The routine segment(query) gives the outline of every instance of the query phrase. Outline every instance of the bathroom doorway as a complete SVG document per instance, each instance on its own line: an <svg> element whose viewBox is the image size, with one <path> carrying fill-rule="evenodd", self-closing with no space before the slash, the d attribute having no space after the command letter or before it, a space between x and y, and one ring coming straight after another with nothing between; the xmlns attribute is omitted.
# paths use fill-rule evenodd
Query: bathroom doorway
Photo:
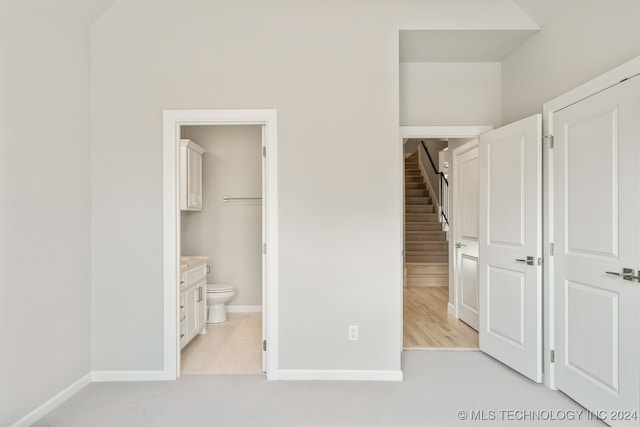
<svg viewBox="0 0 640 427"><path fill-rule="evenodd" d="M266 373L268 379L277 376L277 217L277 114L275 110L165 110L164 115L164 215L165 375L168 380L186 374L238 373ZM188 280L180 268L193 267L198 283L194 299L198 315L206 314L189 334L189 343L181 342L184 336L180 329L186 307L181 298L183 282ZM196 192L180 190L180 149L184 144L194 144L193 148L202 154L200 161L194 154L189 170L202 172L200 200ZM219 299L207 297L226 293L227 320L221 322L219 308L212 314L210 304L215 306ZM187 200L197 201L185 211L181 193L188 195ZM189 357L182 370L183 348ZM207 289L216 291L212 295Z"/></svg>
<svg viewBox="0 0 640 427"><path fill-rule="evenodd" d="M205 325L193 336L189 336L181 351L181 375L232 374L259 374L263 373L262 348L262 209L262 125L185 125L180 128L181 145L190 144L201 148L201 165L198 169L202 179L197 207L181 210L180 225L181 272L190 269L189 264L197 266L193 269L205 268L206 296L196 295L196 300L203 299ZM186 321L187 313L181 319L181 325ZM181 184L180 192L186 191ZM198 266L198 261L207 265Z"/></svg>

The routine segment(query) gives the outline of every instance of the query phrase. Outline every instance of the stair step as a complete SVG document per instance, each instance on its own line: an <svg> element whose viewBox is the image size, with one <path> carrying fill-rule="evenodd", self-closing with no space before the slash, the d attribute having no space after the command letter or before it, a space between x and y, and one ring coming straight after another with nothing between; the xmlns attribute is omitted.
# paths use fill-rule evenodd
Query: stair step
<svg viewBox="0 0 640 427"><path fill-rule="evenodd" d="M405 197L428 197L429 195L428 191L425 189L413 189L409 190L405 189Z"/></svg>
<svg viewBox="0 0 640 427"><path fill-rule="evenodd" d="M432 201L433 200L429 197L423 197L407 196L409 197L405 197L405 204L408 205L431 205Z"/></svg>
<svg viewBox="0 0 640 427"><path fill-rule="evenodd" d="M405 252L405 256L414 256L437 257L443 257L447 259L443 261L432 261L435 262L447 262L448 260L448 251L437 250L427 251L412 251L408 250L406 251ZM427 262L429 261L424 261Z"/></svg>
<svg viewBox="0 0 640 427"><path fill-rule="evenodd" d="M443 231L441 222L405 222L405 231Z"/></svg>
<svg viewBox="0 0 640 427"><path fill-rule="evenodd" d="M427 277L432 276L448 277L449 269L448 263L418 263L406 262L405 266L406 272L407 277Z"/></svg>
<svg viewBox="0 0 640 427"><path fill-rule="evenodd" d="M413 189L426 189L426 184L423 182L405 182L405 188L406 190Z"/></svg>
<svg viewBox="0 0 640 427"><path fill-rule="evenodd" d="M405 215L420 215L437 214L435 206L430 204L414 203L408 200L405 200ZM421 219L409 221L410 222L426 222L439 221L437 216L434 220L426 219ZM420 208L418 212L409 212L406 208L412 208L416 207Z"/></svg>
<svg viewBox="0 0 640 427"><path fill-rule="evenodd" d="M448 241L436 241L434 242L409 242L405 243L405 250L410 252L419 251L437 251L444 252L448 253Z"/></svg>
<svg viewBox="0 0 640 427"><path fill-rule="evenodd" d="M422 177L420 176L406 176L405 179L405 183L412 182L424 182Z"/></svg>
<svg viewBox="0 0 640 427"><path fill-rule="evenodd" d="M405 255L405 262L433 262L444 263L448 261L448 255Z"/></svg>
<svg viewBox="0 0 640 427"><path fill-rule="evenodd" d="M413 176L411 177L418 176L422 177L422 173L419 170L415 169L417 170L409 170L405 171L405 176Z"/></svg>
<svg viewBox="0 0 640 427"><path fill-rule="evenodd" d="M446 232L442 231L405 231L405 242L413 242L436 241L446 241Z"/></svg>
<svg viewBox="0 0 640 427"><path fill-rule="evenodd" d="M417 213L415 214L424 213L422 214L431 213L438 213L434 210L433 205L405 205L405 213L410 214ZM425 222L427 221L422 221Z"/></svg>
<svg viewBox="0 0 640 427"><path fill-rule="evenodd" d="M448 286L449 282L448 277L406 277L406 287L431 287Z"/></svg>
<svg viewBox="0 0 640 427"><path fill-rule="evenodd" d="M405 222L438 222L438 213L405 213Z"/></svg>

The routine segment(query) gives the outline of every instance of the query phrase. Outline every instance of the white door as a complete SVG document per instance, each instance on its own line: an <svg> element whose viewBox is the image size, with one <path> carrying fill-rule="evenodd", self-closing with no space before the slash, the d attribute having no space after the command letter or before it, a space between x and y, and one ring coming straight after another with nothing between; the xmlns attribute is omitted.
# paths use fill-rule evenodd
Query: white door
<svg viewBox="0 0 640 427"><path fill-rule="evenodd" d="M542 271L541 264L542 210L541 115L536 115L481 135L479 147L480 163L480 225L479 252L480 322L479 337L480 349L536 382L542 382Z"/></svg>
<svg viewBox="0 0 640 427"><path fill-rule="evenodd" d="M606 273L622 273L624 268L631 268L635 277L640 266L640 211L639 207L640 193L640 77L635 77L554 113L553 122L554 147L553 152L553 221L555 309L555 378L557 387L588 409L606 411L607 423L614 425L638 425L639 396L638 389L639 340L638 333L639 284L637 279L628 279ZM613 419L635 414L637 418L632 422Z"/></svg>
<svg viewBox="0 0 640 427"><path fill-rule="evenodd" d="M455 197L454 242L455 254L454 278L456 285L456 299L458 318L477 330L478 326L478 239L479 235L478 216L478 206L479 190L478 175L479 169L477 140L455 150L453 154L455 177L453 184L455 188Z"/></svg>

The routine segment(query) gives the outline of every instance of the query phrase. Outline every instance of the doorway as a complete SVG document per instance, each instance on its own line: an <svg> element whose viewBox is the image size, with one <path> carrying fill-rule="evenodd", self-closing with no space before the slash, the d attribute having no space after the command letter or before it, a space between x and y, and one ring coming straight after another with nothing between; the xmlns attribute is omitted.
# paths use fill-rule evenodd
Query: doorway
<svg viewBox="0 0 640 427"><path fill-rule="evenodd" d="M262 222L263 214L262 191L263 170L262 163L262 125L187 125L180 128L181 145L190 144L202 148L200 173L202 185L198 185L198 208L181 210L180 225L181 272L205 268L205 277L197 276L206 283L202 307L205 325L196 329L195 333L186 335L181 344L181 375L234 374L259 374L263 372L262 335ZM181 328L189 316L191 298L187 299L180 322ZM189 267L187 262L196 263L200 258L204 264ZM180 296L189 295L189 290L183 290ZM185 191L182 185L179 192Z"/></svg>
<svg viewBox="0 0 640 427"><path fill-rule="evenodd" d="M403 207L404 225L405 275L403 293L403 350L430 350L435 349L478 350L478 332L458 317L457 295L462 293L456 289L463 285L456 271L460 269L460 250L454 246L455 223L460 221L456 218L455 204L461 202L455 200L456 163L453 153L482 133L493 128L489 126L435 127L401 127L401 142L405 163L403 171L405 203ZM450 174L442 172L445 167L452 170ZM477 187L477 175L473 180ZM410 200L415 196L423 199ZM416 206L421 201L424 207ZM416 190L427 194L416 194ZM424 181L424 185L415 181Z"/></svg>
<svg viewBox="0 0 640 427"><path fill-rule="evenodd" d="M275 110L165 110L163 119L164 127L163 137L164 157L163 161L164 219L164 332L164 370L166 379L174 379L180 376L181 355L179 338L180 310L180 290L181 218L179 198L179 148L182 128L190 126L219 126L226 125L259 126L262 132L261 156L263 173L261 195L263 205L261 223L262 232L261 261L262 332L262 365L268 379L275 379L277 375L277 286L278 281L277 260L278 252L277 229L278 222L277 201L277 114Z"/></svg>

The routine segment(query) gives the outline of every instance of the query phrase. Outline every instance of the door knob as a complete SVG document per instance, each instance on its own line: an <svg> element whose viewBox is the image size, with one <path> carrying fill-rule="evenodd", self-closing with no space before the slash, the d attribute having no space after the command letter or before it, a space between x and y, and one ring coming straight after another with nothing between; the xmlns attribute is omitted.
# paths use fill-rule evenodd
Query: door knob
<svg viewBox="0 0 640 427"><path fill-rule="evenodd" d="M456 242L455 245L456 248L461 248L466 246L468 245L461 243L463 242Z"/></svg>
<svg viewBox="0 0 640 427"><path fill-rule="evenodd" d="M640 277L638 276L634 276L633 273L633 269L629 268L623 268L623 272L622 273L616 272L611 272L607 271L606 274L612 275L616 276L621 277L625 280L630 281L635 280L639 280L640 282Z"/></svg>
<svg viewBox="0 0 640 427"><path fill-rule="evenodd" d="M534 258L533 256L527 256L527 258L525 259L516 259L515 261L523 263L525 263L528 265L535 265Z"/></svg>

